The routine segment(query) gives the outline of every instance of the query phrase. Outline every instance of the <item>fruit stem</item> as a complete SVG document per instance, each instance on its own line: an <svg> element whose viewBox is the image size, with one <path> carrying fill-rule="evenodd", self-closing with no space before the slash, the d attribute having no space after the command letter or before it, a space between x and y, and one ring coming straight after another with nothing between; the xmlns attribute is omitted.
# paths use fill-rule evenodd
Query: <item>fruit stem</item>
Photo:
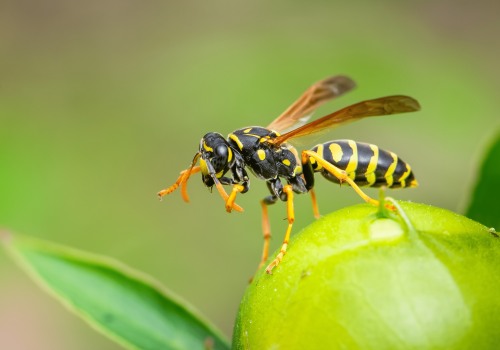
<svg viewBox="0 0 500 350"><path fill-rule="evenodd" d="M396 208L397 212L401 218L405 225L408 231L410 238L417 238L418 234L417 230L415 228L409 219L406 213L395 199L391 197L385 197L385 200L391 203Z"/></svg>

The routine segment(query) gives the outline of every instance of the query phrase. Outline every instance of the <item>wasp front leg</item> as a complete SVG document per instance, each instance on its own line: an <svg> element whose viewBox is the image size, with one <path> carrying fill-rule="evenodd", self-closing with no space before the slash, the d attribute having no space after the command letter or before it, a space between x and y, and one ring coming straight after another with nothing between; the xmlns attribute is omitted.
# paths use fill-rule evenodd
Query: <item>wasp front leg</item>
<svg viewBox="0 0 500 350"><path fill-rule="evenodd" d="M189 197L187 193L187 182L190 176L191 175L196 173L200 171L200 167L195 165L194 167L183 170L178 178L174 184L169 187L158 192L158 195L160 199L164 196L169 194L173 192L181 185L181 189L182 197L185 202L189 202Z"/></svg>
<svg viewBox="0 0 500 350"><path fill-rule="evenodd" d="M230 196L226 192L223 185L227 185L236 184L234 180L226 177L219 177L210 161L200 160L202 171L204 171L204 178L203 178L205 185L210 187L215 185L217 190L219 194L223 199L225 203L226 209L230 213L233 209L239 212L243 212L243 208L238 205L234 203L235 195ZM230 205L230 209L226 208Z"/></svg>
<svg viewBox="0 0 500 350"><path fill-rule="evenodd" d="M237 158L234 165L231 169L233 177L232 179L229 179L230 183L228 183L234 185L231 193L226 201L225 207L227 212L230 213L234 208L234 204L236 197L238 193L246 193L249 189L249 180L248 175L245 170L244 165L243 159Z"/></svg>
<svg viewBox="0 0 500 350"><path fill-rule="evenodd" d="M214 183L220 195L223 199L225 203L226 211L231 212L233 209L239 212L243 212L243 208L234 202L235 200L236 194L234 194L234 192L235 186L240 186L236 184L233 186L233 192L232 190L231 195L228 195L223 187L221 182L217 179L214 182ZM232 182L230 182L226 184L232 184Z"/></svg>
<svg viewBox="0 0 500 350"><path fill-rule="evenodd" d="M229 214L234 208L234 202L238 193L246 193L250 188L250 181L247 173L245 169L245 164L243 160L240 155L235 156L235 161L231 169L233 176L231 180L231 184L233 185L233 189L231 193L226 201L226 210Z"/></svg>
<svg viewBox="0 0 500 350"><path fill-rule="evenodd" d="M195 165L200 157L200 153L196 153L194 157L189 168L182 171L180 175L174 184L169 187L158 192L158 195L160 199L164 196L169 194L173 192L181 185L181 191L182 197L185 202L189 202L189 197L187 193L187 182L191 175L201 171L201 167Z"/></svg>
<svg viewBox="0 0 500 350"><path fill-rule="evenodd" d="M233 184L233 188L231 193L228 197L225 204L226 211L229 213L234 209L236 204L234 203L237 195L239 193L243 193L247 192L249 188L248 183L249 182L246 182L242 184L236 183Z"/></svg>

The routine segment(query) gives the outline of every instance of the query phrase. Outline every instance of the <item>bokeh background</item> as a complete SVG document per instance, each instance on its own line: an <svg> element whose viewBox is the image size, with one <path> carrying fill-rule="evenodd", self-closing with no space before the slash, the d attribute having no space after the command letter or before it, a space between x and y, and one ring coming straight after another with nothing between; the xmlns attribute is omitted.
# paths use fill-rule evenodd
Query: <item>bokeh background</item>
<svg viewBox="0 0 500 350"><path fill-rule="evenodd" d="M156 192L174 182L179 171L187 167L203 134L211 130L226 133L247 125L267 125L312 83L326 76L343 73L358 81L358 89L320 109L316 117L360 100L392 94L408 94L420 100L422 112L366 120L332 131L323 139L348 138L369 142L394 151L411 164L421 185L418 189L390 192L396 198L428 203L460 212L465 209L482 151L500 125L498 95L500 88L499 1L301 1L120 1L4 0L0 5L0 227L113 257L150 274L194 305L229 336L240 299L259 260L262 245L259 200L267 194L265 184L253 179L251 191L237 199L246 212L228 215L219 196L203 187L199 177L190 181L191 204L185 205L177 192L159 203ZM39 289L0 251L0 349L116 349L120 348L94 331ZM323 214L362 201L352 190L319 180L316 187ZM285 207L280 203L270 209L274 237L273 248L278 248L285 230ZM309 196L298 197L295 233L313 221Z"/></svg>

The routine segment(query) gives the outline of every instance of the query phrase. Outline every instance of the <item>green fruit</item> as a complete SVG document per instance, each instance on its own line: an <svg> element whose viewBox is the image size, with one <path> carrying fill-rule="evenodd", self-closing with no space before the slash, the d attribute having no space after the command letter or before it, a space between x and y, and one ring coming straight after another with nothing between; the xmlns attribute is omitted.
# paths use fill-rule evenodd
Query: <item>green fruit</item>
<svg viewBox="0 0 500 350"><path fill-rule="evenodd" d="M260 271L246 292L241 304L234 332L234 349L449 349L500 349L500 240L493 230L469 219L446 210L425 205L403 202L399 204L408 218L409 224L402 217L382 213L375 207L363 204L343 209L326 216L315 222L294 237L281 264L269 275Z"/></svg>

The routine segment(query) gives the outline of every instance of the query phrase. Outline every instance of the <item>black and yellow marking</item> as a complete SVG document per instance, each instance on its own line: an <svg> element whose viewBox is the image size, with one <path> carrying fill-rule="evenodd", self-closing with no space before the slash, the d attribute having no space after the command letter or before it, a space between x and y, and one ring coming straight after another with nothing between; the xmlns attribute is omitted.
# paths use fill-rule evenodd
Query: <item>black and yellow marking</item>
<svg viewBox="0 0 500 350"><path fill-rule="evenodd" d="M240 150L240 151L243 150L243 146L244 147L242 143L238 137L237 135L233 134L229 134L228 138L236 143L236 144Z"/></svg>
<svg viewBox="0 0 500 350"><path fill-rule="evenodd" d="M266 156L266 154L264 150L260 149L258 151L257 149L257 154L260 160L265 160Z"/></svg>
<svg viewBox="0 0 500 350"><path fill-rule="evenodd" d="M213 148L207 145L205 141L203 141L202 144L205 151L209 152L213 152Z"/></svg>
<svg viewBox="0 0 500 350"><path fill-rule="evenodd" d="M232 141L236 144L240 151L242 151L251 144L253 144L256 142L263 143L267 142L272 138L279 136L279 134L273 131L268 130L260 127L246 127L248 128L239 129L228 135L228 139Z"/></svg>
<svg viewBox="0 0 500 350"><path fill-rule="evenodd" d="M410 166L396 155L395 153L380 149L376 145L358 142L351 140L336 140L317 145L311 149L322 157L326 161L338 168L345 171L348 177L352 179L357 185L362 186L379 187L383 186L394 188L415 187L417 184ZM315 172L321 172L324 177L333 182L337 183L341 182L338 178L323 169L312 157L310 160L312 167Z"/></svg>

